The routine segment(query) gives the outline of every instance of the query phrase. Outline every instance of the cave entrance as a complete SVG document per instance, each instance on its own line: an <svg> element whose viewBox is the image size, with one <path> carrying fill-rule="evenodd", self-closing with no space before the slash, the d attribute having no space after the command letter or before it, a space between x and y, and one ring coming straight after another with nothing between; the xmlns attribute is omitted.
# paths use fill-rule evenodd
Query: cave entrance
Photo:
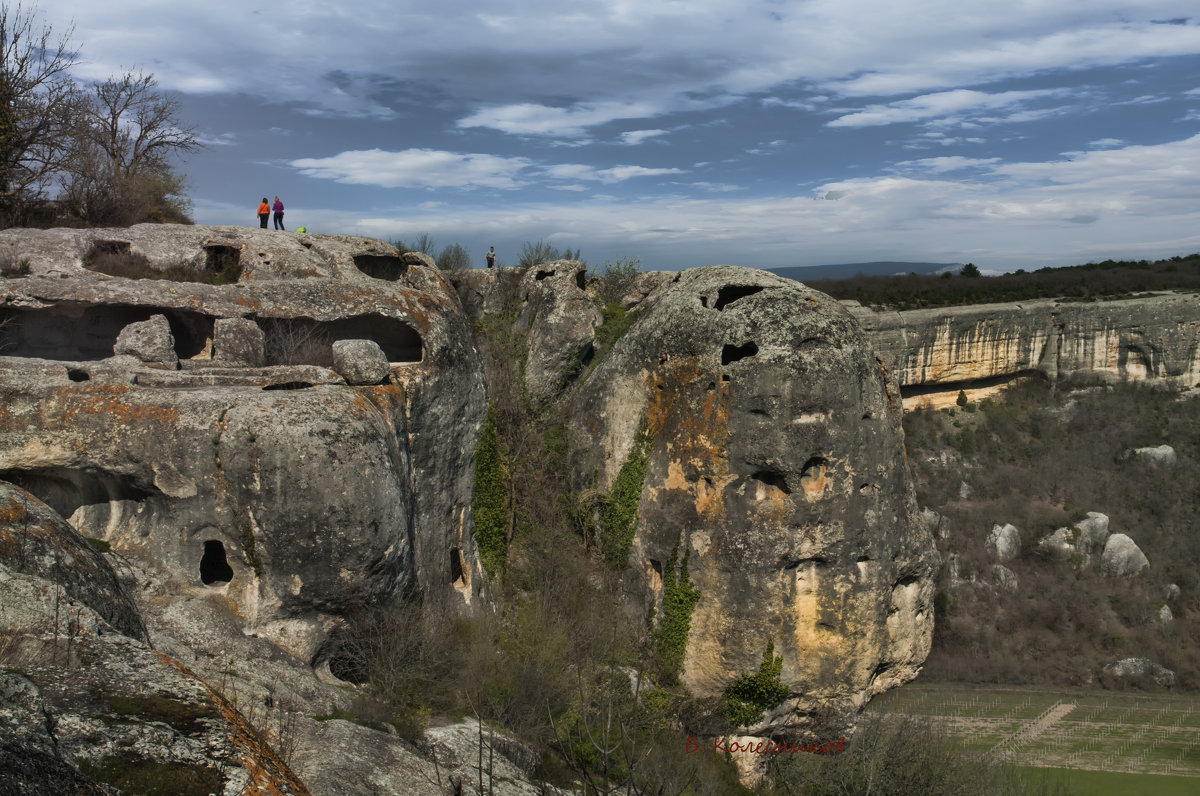
<svg viewBox="0 0 1200 796"><path fill-rule="evenodd" d="M462 558L460 548L455 547L450 549L450 572L452 584L456 586L462 586L466 585Z"/></svg>
<svg viewBox="0 0 1200 796"><path fill-rule="evenodd" d="M233 571L228 562L224 546L220 540L207 540L204 544L204 551L199 567L202 582L206 585L218 585L230 582L233 578Z"/></svg>

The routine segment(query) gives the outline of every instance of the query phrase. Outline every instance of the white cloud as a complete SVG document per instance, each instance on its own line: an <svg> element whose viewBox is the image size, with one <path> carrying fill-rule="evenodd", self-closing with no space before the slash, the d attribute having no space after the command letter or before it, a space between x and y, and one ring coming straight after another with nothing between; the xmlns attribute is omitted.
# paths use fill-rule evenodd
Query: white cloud
<svg viewBox="0 0 1200 796"><path fill-rule="evenodd" d="M608 184L613 184L635 178L685 173L677 168L653 168L634 165L624 165L603 169L581 164L556 164L544 168L545 175L555 179L596 181Z"/></svg>
<svg viewBox="0 0 1200 796"><path fill-rule="evenodd" d="M1099 257L1153 257L1184 253L1200 249L1200 186L1192 176L1200 170L1200 135L1172 143L1089 152L1049 163L975 163L984 173L969 183L941 178L886 175L825 183L806 196L618 199L593 197L574 203L490 203L442 208L425 213L362 222L354 214L330 210L312 212L310 227L389 237L417 228L444 239L505 237L516 242L569 233L584 244L590 259L625 253L641 255L646 268L728 262L760 266L885 259L969 260L990 268L1080 263ZM197 205L197 219L204 221L211 209ZM837 197L839 201L812 201L814 196ZM680 260L702 251L701 260Z"/></svg>
<svg viewBox="0 0 1200 796"><path fill-rule="evenodd" d="M512 189L525 184L519 175L531 166L531 161L523 157L507 158L484 154L464 154L426 149L412 149L396 152L374 149L342 152L331 157L296 159L288 164L306 176L351 184L374 185L389 188L407 187L430 188L463 188L484 187Z"/></svg>
<svg viewBox="0 0 1200 796"><path fill-rule="evenodd" d="M1103 138L1089 142L1088 147L1095 149L1108 149L1121 146L1125 143L1123 140L1115 138Z"/></svg>
<svg viewBox="0 0 1200 796"><path fill-rule="evenodd" d="M651 118L700 103L714 108L755 92L772 95L765 102L810 109L825 96L894 96L990 83L1001 79L1200 52L1200 24L1154 24L1152 19L1195 18L1194 0L1080 0L1001 4L986 0L922 0L921 4L858 0L818 0L765 4L743 0L698 0L688 3L595 2L564 5L550 0L495 0L483 11L470 0L446 0L436 5L416 0L360 0L352 6L301 1L288 6L285 20L271 13L246 14L244 2L210 0L204 4L162 3L157 0L60 0L41 11L61 31L75 20L84 57L81 75L104 78L127 64L131 53L169 89L208 94L245 92L274 101L311 103L312 112L387 118L395 112L387 87L403 80L470 109L462 114L462 127L490 127L515 134L579 136L590 127L617 119Z"/></svg>
<svg viewBox="0 0 1200 796"><path fill-rule="evenodd" d="M658 129L649 129L647 130L640 130L623 132L620 136L621 143L628 145L637 145L649 139L667 134L668 130Z"/></svg>
<svg viewBox="0 0 1200 796"><path fill-rule="evenodd" d="M873 105L861 110L841 116L827 123L832 127L866 127L908 122L935 122L942 125L962 124L969 120L995 121L997 117L979 117L980 112L1013 109L1006 119L1010 121L1021 121L1039 117L1041 112L1020 111L1016 109L1028 102L1063 95L1061 90L1035 90L989 93L972 90L959 89L925 95L884 105Z"/></svg>
<svg viewBox="0 0 1200 796"><path fill-rule="evenodd" d="M934 157L900 162L896 164L894 168L901 171L906 170L922 171L940 174L994 165L999 162L1001 158L969 158L961 156L949 156L945 157Z"/></svg>

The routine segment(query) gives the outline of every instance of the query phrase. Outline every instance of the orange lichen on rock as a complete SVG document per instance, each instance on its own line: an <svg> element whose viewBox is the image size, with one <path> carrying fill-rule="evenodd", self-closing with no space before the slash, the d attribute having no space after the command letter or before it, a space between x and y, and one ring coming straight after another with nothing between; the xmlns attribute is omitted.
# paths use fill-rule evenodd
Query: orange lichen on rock
<svg viewBox="0 0 1200 796"><path fill-rule="evenodd" d="M63 419L69 423L80 414L105 415L113 418L128 426L153 422L169 425L178 422L178 412L175 408L135 405L121 399L132 390L128 385L106 384L83 384L85 385L55 388L52 392L56 401L65 405L62 411Z"/></svg>

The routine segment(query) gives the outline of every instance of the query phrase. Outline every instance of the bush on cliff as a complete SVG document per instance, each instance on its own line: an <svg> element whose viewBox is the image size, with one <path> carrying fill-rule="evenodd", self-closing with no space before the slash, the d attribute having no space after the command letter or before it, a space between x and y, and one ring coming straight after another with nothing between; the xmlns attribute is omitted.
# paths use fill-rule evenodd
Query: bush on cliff
<svg viewBox="0 0 1200 796"><path fill-rule="evenodd" d="M504 475L500 454L495 411L490 405L476 447L472 509L474 521L474 533L482 564L489 575L494 575L503 569L507 551L507 516L504 483Z"/></svg>

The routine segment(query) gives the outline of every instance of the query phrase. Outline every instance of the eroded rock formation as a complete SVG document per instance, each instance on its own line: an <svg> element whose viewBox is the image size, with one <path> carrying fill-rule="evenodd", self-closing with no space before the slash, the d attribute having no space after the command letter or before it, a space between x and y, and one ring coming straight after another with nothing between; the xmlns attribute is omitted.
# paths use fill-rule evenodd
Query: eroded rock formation
<svg viewBox="0 0 1200 796"><path fill-rule="evenodd" d="M684 271L649 295L639 318L570 398L571 428L584 455L577 474L582 483L597 475L600 490L609 489L644 427L651 436L648 470L638 506L639 526L628 556L630 587L644 614L650 604L662 611L663 572L675 548L688 555L691 578L700 594L692 617L681 679L694 695L717 696L737 675L757 669L769 642L782 657L787 700L768 714L760 731L802 728L805 715L818 710L861 706L871 696L915 677L931 643L934 552L928 528L915 522L914 502L903 456L898 399L890 394L878 362L851 316L833 300L802 285L760 271L724 266Z"/></svg>
<svg viewBox="0 0 1200 796"><path fill-rule="evenodd" d="M156 569L181 592L215 592L230 604L248 629L270 637L302 658L312 658L338 616L419 589L435 598L470 604L479 587L469 521L471 458L485 403L481 372L457 296L438 271L412 264L378 241L340 236L272 234L232 227L199 228L142 225L118 230L11 230L0 234L0 245L31 265L29 275L1 281L0 474L41 498L79 530ZM201 279L241 270L236 283L222 285L105 276L84 268L96 250L143 260L150 271L174 268ZM351 386L333 369L332 343L359 339L386 358L383 384Z"/></svg>
<svg viewBox="0 0 1200 796"><path fill-rule="evenodd" d="M908 401L937 400L935 395L948 396L951 404L959 389L987 389L1026 373L1041 373L1053 381L1092 380L1156 380L1188 388L1200 385L1200 298L1195 295L1166 295L1101 302L1067 302L1048 300L904 311L877 312L846 301Z"/></svg>

